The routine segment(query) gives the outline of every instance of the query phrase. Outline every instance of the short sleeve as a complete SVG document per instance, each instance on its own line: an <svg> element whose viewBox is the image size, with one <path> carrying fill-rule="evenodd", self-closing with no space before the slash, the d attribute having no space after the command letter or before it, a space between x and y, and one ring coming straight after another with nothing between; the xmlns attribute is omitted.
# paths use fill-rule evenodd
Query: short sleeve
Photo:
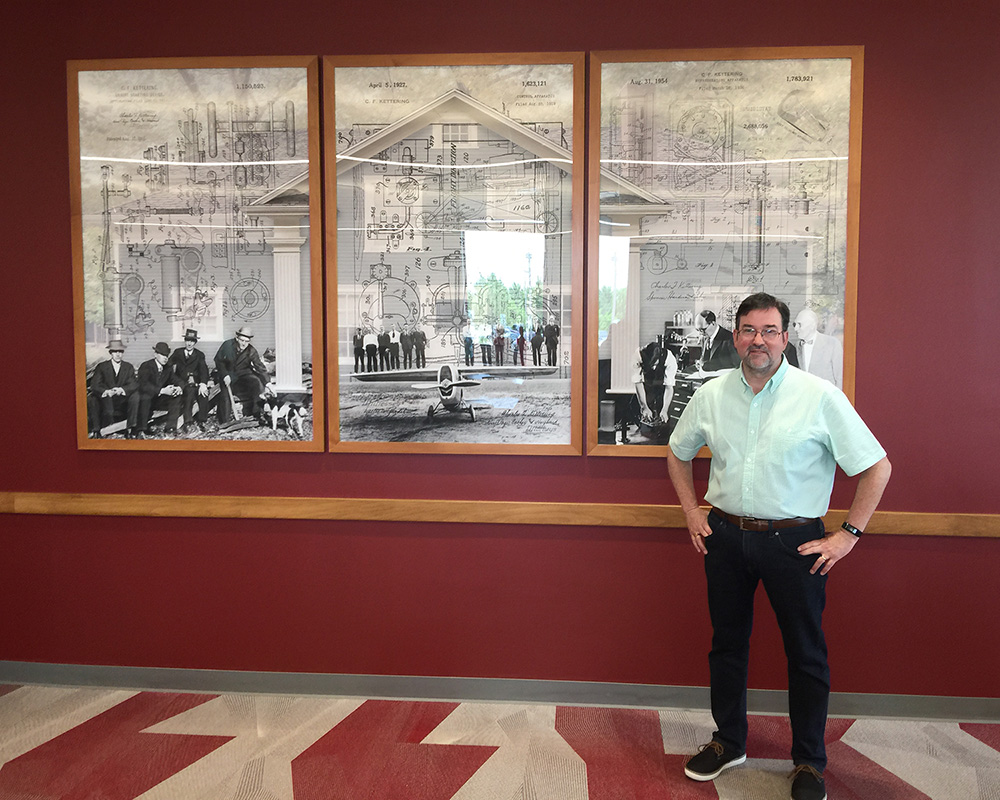
<svg viewBox="0 0 1000 800"><path fill-rule="evenodd" d="M886 452L846 397L841 391L835 389L826 395L824 405L824 415L829 438L828 446L836 462L848 476L853 476L869 468L886 456Z"/></svg>
<svg viewBox="0 0 1000 800"><path fill-rule="evenodd" d="M683 461L691 461L707 442L703 430L701 412L701 391L694 394L682 413L670 437L669 442L670 449L677 458Z"/></svg>

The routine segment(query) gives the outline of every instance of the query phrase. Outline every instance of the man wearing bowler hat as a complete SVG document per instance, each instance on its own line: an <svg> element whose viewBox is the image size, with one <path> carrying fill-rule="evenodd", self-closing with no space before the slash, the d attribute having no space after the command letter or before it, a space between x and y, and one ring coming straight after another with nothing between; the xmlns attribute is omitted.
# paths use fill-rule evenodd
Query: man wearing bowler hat
<svg viewBox="0 0 1000 800"><path fill-rule="evenodd" d="M209 395L208 383L209 375L205 354L195 347L198 340L198 332L193 329L187 329L184 338L184 346L174 350L168 361L168 365L182 384L183 400L184 428L188 428L196 422L201 431L205 430L208 415ZM196 414L193 409L196 402L198 406Z"/></svg>
<svg viewBox="0 0 1000 800"><path fill-rule="evenodd" d="M266 395L269 378L266 368L258 352L251 343L253 333L249 326L242 326L237 330L233 339L227 340L221 345L215 357L216 368L221 390L218 405L218 417L220 424L228 423L233 415L230 391L233 397L242 402L244 415L259 417L262 409L262 401Z"/></svg>
<svg viewBox="0 0 1000 800"><path fill-rule="evenodd" d="M98 363L90 382L90 401L92 433L95 438L101 438L101 429L111 425L118 419L126 419L125 438L134 438L137 434L137 423L139 407L138 383L133 365L123 360L125 346L121 339L112 339L107 346L110 356L109 360Z"/></svg>
<svg viewBox="0 0 1000 800"><path fill-rule="evenodd" d="M170 347L163 341L154 344L154 357L140 365L138 372L139 394L139 422L142 436L149 435L152 416L155 410L166 409L167 414L164 432L168 434L176 433L181 407L183 390L180 380L167 364L170 354Z"/></svg>

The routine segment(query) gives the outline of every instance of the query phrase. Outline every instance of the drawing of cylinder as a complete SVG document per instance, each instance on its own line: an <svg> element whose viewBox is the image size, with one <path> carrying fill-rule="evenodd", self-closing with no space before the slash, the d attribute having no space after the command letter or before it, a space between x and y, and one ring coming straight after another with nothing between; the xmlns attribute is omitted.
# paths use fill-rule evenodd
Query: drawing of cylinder
<svg viewBox="0 0 1000 800"><path fill-rule="evenodd" d="M761 193L759 180L753 180L753 197L750 203L750 219L751 231L749 257L749 261L752 266L759 266L763 264L764 236L764 200Z"/></svg>
<svg viewBox="0 0 1000 800"><path fill-rule="evenodd" d="M214 158L218 156L217 121L216 104L210 101L207 106L207 127L208 149L209 155Z"/></svg>
<svg viewBox="0 0 1000 800"><path fill-rule="evenodd" d="M161 302L162 310L168 315L178 315L181 310L181 281L180 266L183 249L176 247L174 242L168 239L162 246L155 248L160 256L161 274Z"/></svg>
<svg viewBox="0 0 1000 800"><path fill-rule="evenodd" d="M286 146L286 152L289 157L294 157L296 152L295 139L295 111L293 101L290 100L285 103L285 124Z"/></svg>
<svg viewBox="0 0 1000 800"><path fill-rule="evenodd" d="M103 284L103 297L104 325L110 335L118 335L121 330L121 290L120 275L113 271L109 270L104 273Z"/></svg>
<svg viewBox="0 0 1000 800"><path fill-rule="evenodd" d="M452 325L460 325L464 323L464 315L462 311L466 306L466 287L465 260L461 251L457 250L444 257L443 262L451 287L451 307Z"/></svg>

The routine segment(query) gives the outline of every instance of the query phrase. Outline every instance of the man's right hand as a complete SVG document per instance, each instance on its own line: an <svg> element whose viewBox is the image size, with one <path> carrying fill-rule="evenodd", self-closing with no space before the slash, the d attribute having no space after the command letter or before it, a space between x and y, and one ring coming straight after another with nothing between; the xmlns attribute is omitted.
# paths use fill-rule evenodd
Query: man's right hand
<svg viewBox="0 0 1000 800"><path fill-rule="evenodd" d="M707 549L705 545L704 539L712 534L712 530L707 520L709 511L699 506L689 511L685 511L685 516L692 542L696 550L703 555L707 555Z"/></svg>

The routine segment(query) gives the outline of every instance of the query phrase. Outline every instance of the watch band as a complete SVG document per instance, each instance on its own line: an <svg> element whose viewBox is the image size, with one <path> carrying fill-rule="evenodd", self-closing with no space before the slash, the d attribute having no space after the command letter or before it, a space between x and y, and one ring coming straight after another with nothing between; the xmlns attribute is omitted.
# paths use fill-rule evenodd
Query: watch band
<svg viewBox="0 0 1000 800"><path fill-rule="evenodd" d="M856 537L861 537L864 532L856 527L845 521L842 525L842 528L850 533Z"/></svg>

